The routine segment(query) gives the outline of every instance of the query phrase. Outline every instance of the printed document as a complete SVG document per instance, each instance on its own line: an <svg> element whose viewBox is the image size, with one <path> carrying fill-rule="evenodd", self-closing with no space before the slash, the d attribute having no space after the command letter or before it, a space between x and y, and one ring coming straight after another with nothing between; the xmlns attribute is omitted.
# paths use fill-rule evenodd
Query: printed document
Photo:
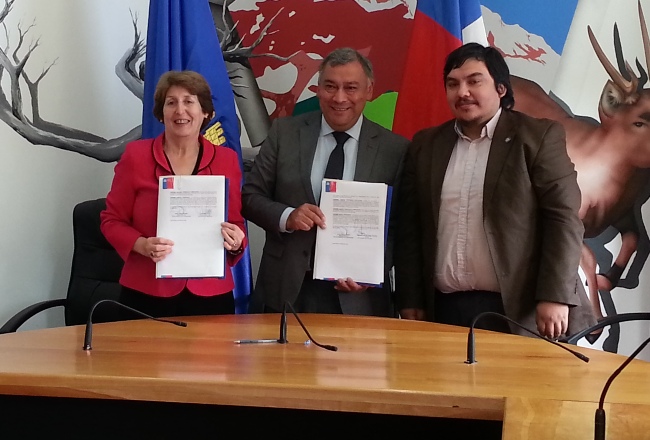
<svg viewBox="0 0 650 440"><path fill-rule="evenodd" d="M164 176L159 178L157 236L171 239L174 243L171 253L164 259L156 264L156 278L182 278L223 277L225 273L225 250L220 224L225 221L227 209L227 181L224 176L183 176Z"/></svg>
<svg viewBox="0 0 650 440"><path fill-rule="evenodd" d="M359 283L374 285L382 285L384 276L384 253L387 222L387 208L388 186L382 183L372 183L323 179L320 208L325 216L326 229L317 229L314 263L314 279L329 279L350 278Z"/></svg>

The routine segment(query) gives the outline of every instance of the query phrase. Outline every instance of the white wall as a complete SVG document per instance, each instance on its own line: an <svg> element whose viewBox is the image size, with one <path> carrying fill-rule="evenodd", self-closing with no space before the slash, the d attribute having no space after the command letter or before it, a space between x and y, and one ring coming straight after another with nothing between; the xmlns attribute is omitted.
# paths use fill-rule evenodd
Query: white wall
<svg viewBox="0 0 650 440"><path fill-rule="evenodd" d="M55 64L40 84L39 94L42 116L47 120L93 133L108 138L118 137L140 123L142 105L121 83L114 72L116 63L134 41L130 10L139 15L139 27L145 38L149 0L110 0L100 1L78 0L17 0L5 23L10 34L11 48L15 47L18 23L24 30L32 24L24 44L39 40L39 45L25 67L31 78L35 78L56 59ZM0 174L5 182L1 197L0 229L0 324L22 308L40 300L65 297L72 254L72 210L74 205L84 200L105 196L110 185L114 164L103 163L79 154L41 145L32 145L0 121ZM41 315L23 328L63 325L62 309ZM4 32L0 32L0 47L6 47ZM2 82L2 90L8 90L9 85L5 75ZM27 101L28 91L23 88L23 98Z"/></svg>

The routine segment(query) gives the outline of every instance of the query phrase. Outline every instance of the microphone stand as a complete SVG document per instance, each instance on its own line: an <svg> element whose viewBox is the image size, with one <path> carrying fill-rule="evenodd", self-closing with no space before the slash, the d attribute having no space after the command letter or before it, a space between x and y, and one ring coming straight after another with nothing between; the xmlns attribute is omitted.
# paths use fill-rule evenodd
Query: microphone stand
<svg viewBox="0 0 650 440"><path fill-rule="evenodd" d="M478 320L486 316L496 316L509 322L542 340L546 341L563 349L574 355L576 357L585 362L589 362L589 358L583 354L573 350L558 343L557 342L542 336L538 333L531 330L504 315L494 312L484 312L477 315L472 322L469 330L467 344L467 357L466 364L473 364L477 362L475 356L475 343L474 328Z"/></svg>
<svg viewBox="0 0 650 440"><path fill-rule="evenodd" d="M278 343L284 344L288 342L286 337L287 333L287 325L286 312L288 306L291 311L307 336L309 340L319 347L331 351L337 351L338 347L332 345L322 344L315 341L312 337L296 312L290 302L286 301L284 307L280 325L280 336L278 340Z"/></svg>
<svg viewBox="0 0 650 440"><path fill-rule="evenodd" d="M338 351L337 347L332 345L322 344L314 340L293 308L290 302L286 301L281 316L279 332L279 336L277 340L273 339L265 339L239 340L233 341L237 344L248 344L271 343L288 344L287 333L287 307L289 308L308 337L308 341L312 342L319 347L331 351Z"/></svg>
<svg viewBox="0 0 650 440"><path fill-rule="evenodd" d="M114 300L108 299L103 299L94 304L89 314L85 330L83 350L88 351L92 350L91 342L92 338L92 317L95 310L99 304L110 302L144 317L157 321L172 324L183 327L187 327L187 323L180 321L176 321L158 318L152 316Z"/></svg>
<svg viewBox="0 0 650 440"><path fill-rule="evenodd" d="M622 363L620 367L616 369L608 379L601 393L599 401L599 406L595 413L594 440L605 440L606 426L606 416L604 408L604 402L607 392L613 381L622 371L650 342L650 338L648 338Z"/></svg>
<svg viewBox="0 0 650 440"><path fill-rule="evenodd" d="M284 306L280 322L279 337L277 343L284 344L288 343L287 336L287 305L291 304L287 301Z"/></svg>

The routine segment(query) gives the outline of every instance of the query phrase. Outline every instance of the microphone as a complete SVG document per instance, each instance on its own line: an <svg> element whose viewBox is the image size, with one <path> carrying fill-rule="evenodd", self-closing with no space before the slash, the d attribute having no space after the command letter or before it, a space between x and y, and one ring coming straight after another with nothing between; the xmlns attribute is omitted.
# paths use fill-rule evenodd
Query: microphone
<svg viewBox="0 0 650 440"><path fill-rule="evenodd" d="M565 342L571 344L576 344L579 340L595 331L616 323L619 323L636 320L650 320L650 312L635 312L633 313L621 313L605 317L599 320L596 324L581 331L573 335L560 339L560 342Z"/></svg>
<svg viewBox="0 0 650 440"><path fill-rule="evenodd" d="M310 341L319 347L323 348L330 351L337 351L338 349L336 346L324 344L321 344L314 340L297 314L294 309L290 302L286 301L284 306L283 311L281 318L280 325L280 332L279 337L277 342L281 344L285 344L288 342L287 337L287 306L295 317Z"/></svg>
<svg viewBox="0 0 650 440"><path fill-rule="evenodd" d="M474 318L470 327L467 342L467 357L466 364L473 364L477 362L475 358L475 344L474 327L478 320L485 316L494 316L505 320L513 324L531 334L541 339L559 347L567 351L575 356L585 362L589 362L589 358L583 354L573 350L558 343L557 342L542 336L538 333L531 330L504 315L494 312L482 312Z"/></svg>
<svg viewBox="0 0 650 440"><path fill-rule="evenodd" d="M594 440L605 440L606 426L606 415L603 407L606 394L613 381L622 371L650 342L650 338L648 338L622 363L620 367L616 369L608 379L602 391L599 402L599 406L595 413Z"/></svg>
<svg viewBox="0 0 650 440"><path fill-rule="evenodd" d="M83 349L84 351L88 351L92 350L91 344L92 336L92 317L95 310L99 304L110 302L133 312L137 314L155 321L163 322L172 324L183 327L187 327L187 323L182 321L176 321L158 318L152 316L114 300L108 299L103 299L94 304L91 310L86 324Z"/></svg>
<svg viewBox="0 0 650 440"><path fill-rule="evenodd" d="M290 305L288 301L287 301L283 307L283 311L281 316L279 334L278 343L283 344L284 344L288 343L287 336L287 305Z"/></svg>

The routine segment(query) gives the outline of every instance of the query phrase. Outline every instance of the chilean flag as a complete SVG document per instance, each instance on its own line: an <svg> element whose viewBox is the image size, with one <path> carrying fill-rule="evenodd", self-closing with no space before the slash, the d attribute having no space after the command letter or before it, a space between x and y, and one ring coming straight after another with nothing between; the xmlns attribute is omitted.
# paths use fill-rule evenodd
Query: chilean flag
<svg viewBox="0 0 650 440"><path fill-rule="evenodd" d="M402 83L399 92L394 118L393 131L410 139L418 131L424 128L440 124L454 117L447 104L443 76L443 70L446 57L450 52L465 43L476 42L488 46L479 0L418 0Z"/></svg>

